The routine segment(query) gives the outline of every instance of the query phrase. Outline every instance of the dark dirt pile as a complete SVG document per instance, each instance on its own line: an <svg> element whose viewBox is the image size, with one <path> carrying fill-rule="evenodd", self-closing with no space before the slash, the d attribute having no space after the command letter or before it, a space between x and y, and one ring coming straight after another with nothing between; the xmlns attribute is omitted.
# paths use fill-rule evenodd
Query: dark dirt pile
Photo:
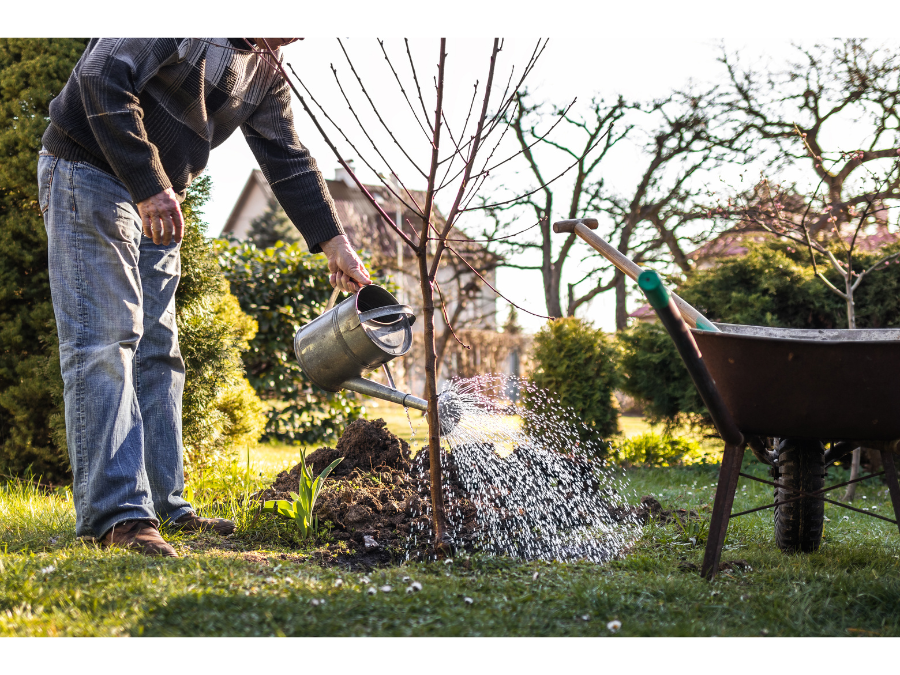
<svg viewBox="0 0 900 675"><path fill-rule="evenodd" d="M417 454L415 468L410 458L410 449L407 443L392 434L381 419L371 421L360 419L350 424L335 448L322 447L307 456L307 463L315 477L336 458L344 458L330 475L318 500L315 511L321 524L329 520L333 526L329 536L336 541L327 548L337 556L333 563L367 566L401 561L408 555L413 558L430 555L431 534L430 521L425 512L430 505L428 472L416 469L427 462L427 448ZM292 469L279 474L271 487L257 495L259 500L290 499L289 493L298 489L301 468L299 464ZM475 527L475 508L469 504L462 530L463 538L458 544L464 547L473 540ZM451 472L445 483L450 490L454 488L455 472Z"/></svg>
<svg viewBox="0 0 900 675"><path fill-rule="evenodd" d="M336 458L344 457L326 481L315 510L320 523L331 522L323 562L362 568L399 562L405 559L424 559L433 555L430 513L430 477L428 447L423 447L412 460L409 445L391 433L382 419L370 421L360 419L349 425L335 448L321 447L307 456L307 464L315 477ZM488 447L471 447L468 452L443 453L443 483L448 521L457 550L474 550L477 539L477 509L469 499L458 473L456 461L476 462L485 466L504 461ZM696 511L666 511L650 496L642 498L640 506L610 507L609 512L614 521L630 520L666 522L696 518ZM258 500L291 499L289 493L297 491L301 469L299 464L289 471L280 473L270 488L256 495ZM599 490L589 464L572 458L572 474L583 474L586 485ZM546 461L540 455L518 448L515 453L529 465ZM493 508L503 508L502 498Z"/></svg>
<svg viewBox="0 0 900 675"><path fill-rule="evenodd" d="M655 521L659 523L666 524L674 522L678 529L683 529L683 524L689 520L695 520L699 518L698 512L693 509L688 510L684 509L676 509L666 510L662 509L662 505L652 496L642 496L640 506L634 507L628 507L627 511L636 516L639 522L645 523L651 520Z"/></svg>

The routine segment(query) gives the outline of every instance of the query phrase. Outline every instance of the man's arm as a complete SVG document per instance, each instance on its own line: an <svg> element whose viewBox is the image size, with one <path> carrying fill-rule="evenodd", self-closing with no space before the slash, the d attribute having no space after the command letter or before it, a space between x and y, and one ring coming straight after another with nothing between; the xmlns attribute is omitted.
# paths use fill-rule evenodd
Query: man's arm
<svg viewBox="0 0 900 675"><path fill-rule="evenodd" d="M163 66L178 59L178 40L170 38L146 39L102 38L91 41L78 74L79 90L91 129L108 163L126 186L139 211L144 234L153 239L154 243L168 245L172 240L181 241L185 227L178 201L163 167L157 148L150 142L143 124L143 114L137 93Z"/></svg>
<svg viewBox="0 0 900 675"><path fill-rule="evenodd" d="M372 282L363 264L351 247L338 218L334 203L315 161L297 137L291 111L289 86L279 77L272 89L251 117L241 127L245 137L276 197L288 216L303 236L311 252L323 251L328 258L332 285L350 293Z"/></svg>

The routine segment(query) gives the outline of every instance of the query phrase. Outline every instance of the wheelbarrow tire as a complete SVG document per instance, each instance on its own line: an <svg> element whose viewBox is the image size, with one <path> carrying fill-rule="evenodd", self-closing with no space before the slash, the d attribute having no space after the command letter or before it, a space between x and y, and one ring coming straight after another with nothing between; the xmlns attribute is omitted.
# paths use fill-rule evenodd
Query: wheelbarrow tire
<svg viewBox="0 0 900 675"><path fill-rule="evenodd" d="M774 516L775 524L776 544L783 552L814 552L820 547L824 524L824 500L812 498L802 498L798 500L776 506ZM825 470L823 445L817 440L787 438L780 441L776 447L774 472L777 482L785 486L809 492L817 491L824 487ZM789 490L776 487L774 495L776 503L798 496Z"/></svg>

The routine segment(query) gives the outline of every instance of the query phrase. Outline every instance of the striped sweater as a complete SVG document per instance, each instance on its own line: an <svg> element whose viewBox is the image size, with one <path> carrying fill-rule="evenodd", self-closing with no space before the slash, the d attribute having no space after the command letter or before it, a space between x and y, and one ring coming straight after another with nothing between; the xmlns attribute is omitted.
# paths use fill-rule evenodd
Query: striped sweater
<svg viewBox="0 0 900 675"><path fill-rule="evenodd" d="M154 39L92 38L61 93L50 103L50 124L43 137L43 145L51 153L71 161L84 161L121 179L135 203L170 188L182 196L189 185L206 167L210 152L240 127L275 195L314 253L320 250L319 243L343 233L331 196L313 158L296 137L290 103L290 90L282 75L238 39L158 38Z"/></svg>

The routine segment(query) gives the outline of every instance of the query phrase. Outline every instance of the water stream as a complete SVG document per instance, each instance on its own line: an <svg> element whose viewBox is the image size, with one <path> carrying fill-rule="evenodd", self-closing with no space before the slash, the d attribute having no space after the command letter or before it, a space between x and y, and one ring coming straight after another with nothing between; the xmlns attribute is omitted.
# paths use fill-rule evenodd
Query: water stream
<svg viewBox="0 0 900 675"><path fill-rule="evenodd" d="M474 528L475 548L489 553L522 558L565 561L584 560L603 562L615 556L638 537L639 527L625 501L626 483L611 467L590 458L607 454L607 442L578 433L584 426L571 409L567 409L526 380L491 375L452 381L444 389L455 395L460 414L459 423L442 437L442 457L444 497L451 537L459 544L473 535L464 522L475 506L478 526ZM531 410L508 400L509 392L527 390L533 403ZM413 533L415 539L430 537L430 518ZM415 462L425 480L427 462Z"/></svg>

